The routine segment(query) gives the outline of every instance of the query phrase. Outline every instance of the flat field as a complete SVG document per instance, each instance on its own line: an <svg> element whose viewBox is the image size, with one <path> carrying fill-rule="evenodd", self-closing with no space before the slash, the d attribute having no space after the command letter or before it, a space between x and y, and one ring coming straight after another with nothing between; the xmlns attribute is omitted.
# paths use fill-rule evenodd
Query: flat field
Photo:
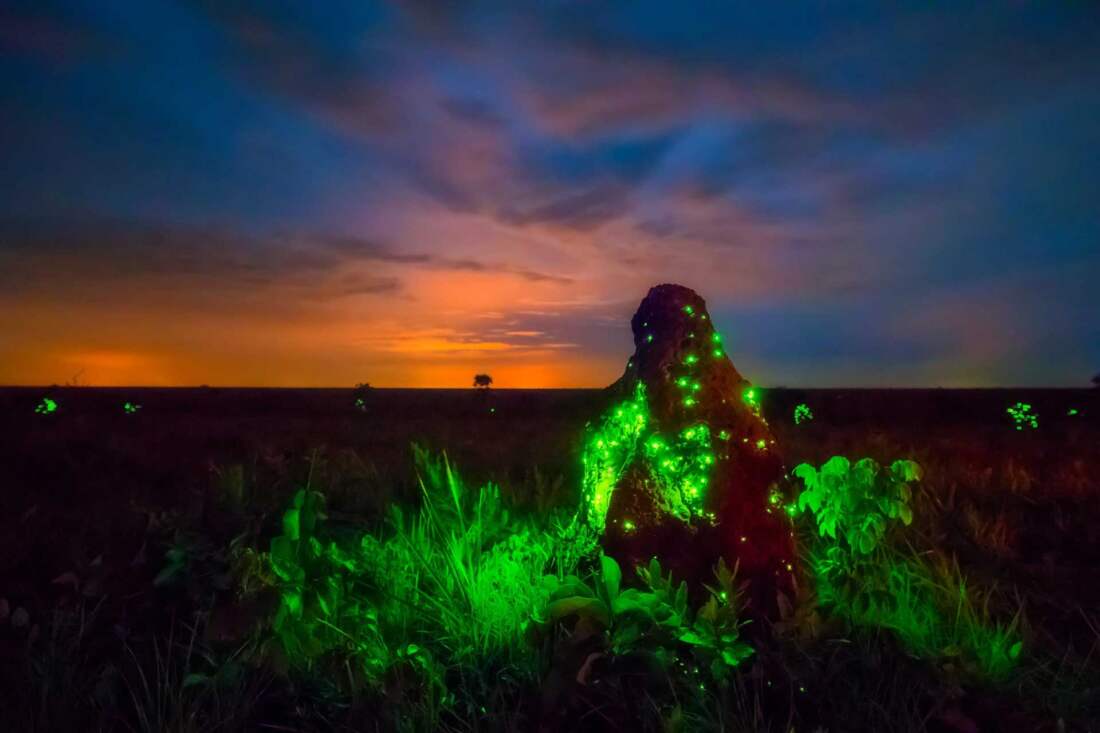
<svg viewBox="0 0 1100 733"><path fill-rule="evenodd" d="M1100 730L1100 390L763 390L762 407L790 469L803 461L818 466L834 455L915 460L924 470L912 500L915 519L904 540L913 550L955 561L991 616L1018 618L1013 632L1025 643L1020 670L995 685L955 675L950 658L922 659L877 636L874 643L856 641L849 625L830 626L804 648L816 660L796 688L816 699L800 702L796 696L752 713L756 704L727 697L693 707L679 698L652 703L653 710L619 709L582 690L557 718L546 711L554 660L498 698L484 691L395 714L379 712L389 687L303 683L309 676L276 664L238 660L238 674L267 681L247 688L249 704L214 703L191 660L165 662L178 624L196 634L188 653L201 644L210 667L229 654L225 645L264 634L261 611L243 621L247 631L210 621L211 610L232 605L239 595L224 578L201 576L192 557L186 583L164 582L173 551L186 545L196 557L235 542L254 544L260 552L277 531L282 512L298 488L308 486L326 496L330 521L380 531L390 506L417 506L420 496L411 444L446 453L471 487L493 481L514 517L544 516L579 503L584 426L609 405L605 394L596 390L372 390L357 405L352 389L5 388L0 390L0 665L15 729L533 729L569 725L581 729ZM1020 402L1030 405L1039 426L1017 429L1006 408ZM838 670L828 643L866 644ZM814 419L794 424L796 405L806 404ZM753 661L738 667L738 675L761 677ZM493 700L509 709L463 710ZM42 415L35 408L51 397L57 410ZM890 678L890 692L865 686ZM868 698L883 710L858 712ZM899 690L919 678L919 694ZM627 684L607 671L608 684Z"/></svg>

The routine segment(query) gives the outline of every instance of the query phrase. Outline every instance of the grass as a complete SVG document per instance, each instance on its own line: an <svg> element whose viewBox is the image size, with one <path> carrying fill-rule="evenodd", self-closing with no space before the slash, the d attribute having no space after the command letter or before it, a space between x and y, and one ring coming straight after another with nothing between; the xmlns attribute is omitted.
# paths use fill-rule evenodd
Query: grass
<svg viewBox="0 0 1100 733"><path fill-rule="evenodd" d="M270 438L231 446L190 485L209 487L162 500L152 491L98 510L83 505L80 531L56 540L58 565L43 567L45 592L12 574L0 594L30 609L30 624L20 629L0 621L0 705L12 730L533 730L824 730L1033 729L1100 730L1100 608L1083 579L1100 557L1091 533L1096 492L1095 434L1083 428L1049 437L1058 426L1047 420L1035 434L1013 435L989 426L966 438L952 429L907 432L830 424L830 407L813 403L815 421L776 428L789 460L819 462L833 454L913 457L926 469L913 497L913 525L886 537L879 563L897 601L890 614L853 607L835 587L809 581L783 621L752 634L754 652L717 683L687 647L663 641L611 648L610 632L574 616L548 625L538 611L552 591L542 578L574 575L594 589L601 581L599 564L562 530L579 499L578 458L565 438L547 437L560 462L511 448L540 434L526 425L507 427L508 403L498 403L497 424L476 415L435 444L456 447L476 480L462 481L452 463L424 452L397 454L308 436L282 447ZM328 497L317 539L351 566L320 565L376 615L370 625L334 620L331 647L308 659L294 660L272 629L282 590L264 556L284 530L283 515L300 486ZM66 443L49 431L79 428L34 427L95 492L112 485L157 484L158 468L136 447L156 436L112 437L125 472L110 474L108 457L89 437ZM66 505L43 494L32 506L5 505L13 521L6 561L26 565L44 545L53 511ZM813 528L800 518L799 537L810 568L816 552ZM73 587L48 583L70 568L80 579ZM44 460L40 479L60 498L61 492ZM174 547L181 562L158 587L153 581L172 561ZM144 396L138 422L156 414L156 400ZM487 444L464 449L455 437L465 431ZM14 466L13 481L20 481L34 451ZM645 621L640 638L657 639L661 630ZM1015 641L1024 641L1018 660L1006 664ZM416 432L406 424L394 424L396 437ZM411 476L395 467L400 460L417 469ZM380 663L365 663L372 642ZM66 398L66 418L77 408Z"/></svg>

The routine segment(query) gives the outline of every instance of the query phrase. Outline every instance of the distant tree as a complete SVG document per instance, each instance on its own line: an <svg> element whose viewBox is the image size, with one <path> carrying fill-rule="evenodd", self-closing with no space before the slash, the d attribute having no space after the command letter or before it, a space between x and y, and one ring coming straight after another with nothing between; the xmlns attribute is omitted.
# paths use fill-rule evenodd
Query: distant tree
<svg viewBox="0 0 1100 733"><path fill-rule="evenodd" d="M1100 388L1100 373L1096 373L1098 374L1094 375L1091 381L1094 387Z"/></svg>
<svg viewBox="0 0 1100 733"><path fill-rule="evenodd" d="M489 389L493 381L492 377L487 374L476 374L473 379L473 387L480 389Z"/></svg>
<svg viewBox="0 0 1100 733"><path fill-rule="evenodd" d="M371 385L367 382L358 383L353 392L354 404L355 408L362 412L366 412L367 408L367 402L372 391Z"/></svg>

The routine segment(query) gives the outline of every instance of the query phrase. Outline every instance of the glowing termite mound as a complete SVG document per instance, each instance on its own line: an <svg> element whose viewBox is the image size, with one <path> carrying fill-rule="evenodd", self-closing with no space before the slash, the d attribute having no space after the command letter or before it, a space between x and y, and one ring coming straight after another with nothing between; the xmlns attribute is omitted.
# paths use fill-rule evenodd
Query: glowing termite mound
<svg viewBox="0 0 1100 733"><path fill-rule="evenodd" d="M616 401L599 423L590 425L584 449L584 518L600 535L604 551L629 569L658 556L664 568L690 584L713 581L712 569L719 558L739 565L739 578L748 584L746 599L752 616L773 616L777 608L777 591L788 593L793 589L795 560L791 530L777 486L786 472L777 445L760 411L760 393L734 367L706 309L705 301L690 288L664 283L651 289L631 319L635 348L622 377L608 389Z"/></svg>

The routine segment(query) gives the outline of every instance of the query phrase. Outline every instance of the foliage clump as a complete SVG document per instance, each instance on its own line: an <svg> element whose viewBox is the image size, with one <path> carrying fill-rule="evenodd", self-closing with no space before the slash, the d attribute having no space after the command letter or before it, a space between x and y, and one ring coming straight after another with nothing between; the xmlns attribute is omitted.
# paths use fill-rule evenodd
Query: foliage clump
<svg viewBox="0 0 1100 733"><path fill-rule="evenodd" d="M548 575L544 582L549 591L549 602L545 610L545 622L552 623L571 621L570 628L585 627L605 634L608 648L618 655L639 654L655 658L666 670L686 666L707 668L716 682L725 681L730 671L752 655L754 649L741 638L741 596L736 584L736 568L732 572L721 559L714 571L716 585L707 587L707 600L696 609L689 608L687 583L676 584L671 575L665 575L657 558L652 558L648 565L636 569L642 588L622 588L622 570L613 558L601 554L598 574L588 583L573 574L562 579Z"/></svg>
<svg viewBox="0 0 1100 733"><path fill-rule="evenodd" d="M51 398L45 396L35 408L35 414L52 414L56 412L58 408L57 402Z"/></svg>
<svg viewBox="0 0 1100 733"><path fill-rule="evenodd" d="M1038 415L1034 412L1032 406L1028 403L1018 402L1006 409L1012 420L1017 431L1023 431L1026 427L1032 429L1037 429L1039 425L1038 420Z"/></svg>
<svg viewBox="0 0 1100 733"><path fill-rule="evenodd" d="M908 526L913 520L910 483L921 480L921 468L913 461L897 460L886 470L868 457L853 464L838 455L818 469L803 463L793 471L804 483L794 511L810 511L816 531L809 543L808 553L819 602L856 626L887 629L895 633L912 654L929 660L958 659L963 669L985 679L1002 679L1012 672L1023 646L1017 635L1019 616L1005 625L989 619L988 594L983 600L970 590L956 563L925 560L897 537L898 525Z"/></svg>

